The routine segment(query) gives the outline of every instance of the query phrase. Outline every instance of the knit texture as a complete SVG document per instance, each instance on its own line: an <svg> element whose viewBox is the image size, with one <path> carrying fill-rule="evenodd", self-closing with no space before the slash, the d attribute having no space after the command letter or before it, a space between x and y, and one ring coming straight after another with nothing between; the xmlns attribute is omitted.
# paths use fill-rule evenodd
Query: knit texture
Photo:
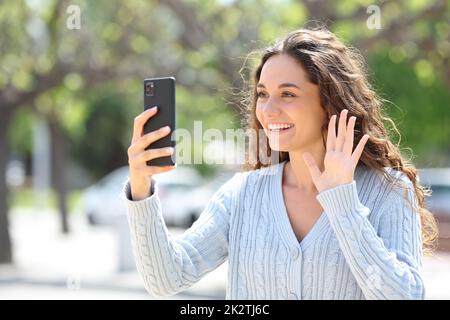
<svg viewBox="0 0 450 320"><path fill-rule="evenodd" d="M188 288L228 259L229 266L226 299L425 299L425 290L422 275L422 255L420 218L415 208L417 199L411 182L404 174L391 168L385 168L386 172L404 184L406 189L391 184L378 172L359 163L356 169L353 182L323 191L316 197L324 210L315 225L299 243L290 224L282 192L282 175L285 161L276 165L247 172L238 172L214 194L196 222L180 236L175 237L170 234L164 222L158 192L158 183L153 180L151 197L138 201L131 201L129 180L125 182L122 196L127 205L134 254L138 270L143 279L146 290L156 296L169 296Z"/></svg>

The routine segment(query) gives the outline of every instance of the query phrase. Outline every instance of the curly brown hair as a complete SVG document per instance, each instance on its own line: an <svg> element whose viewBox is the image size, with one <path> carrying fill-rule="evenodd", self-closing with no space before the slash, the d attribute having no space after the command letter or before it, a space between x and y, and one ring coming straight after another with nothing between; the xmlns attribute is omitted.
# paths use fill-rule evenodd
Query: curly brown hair
<svg viewBox="0 0 450 320"><path fill-rule="evenodd" d="M245 83L251 90L245 90L243 101L245 108L243 116L243 127L256 133L256 143L246 149L244 170L252 170L271 165L271 161L262 163L259 152L263 149L260 141L265 141L267 156L271 157L271 150L268 146L268 140L256 116L256 108L257 94L256 85L259 81L262 69L267 60L271 57L278 54L284 54L294 58L303 66L311 82L319 86L320 98L321 105L325 111L328 119L324 122L322 127L324 146L326 145L325 133L330 119L333 114L339 115L341 110L348 109L348 117L356 116L354 144L354 149L364 134L369 134L370 138L366 144L360 160L363 164L380 172L389 182L397 184L395 180L384 168L389 167L403 172L412 183L417 200L415 211L419 213L421 222L423 251L427 255L432 254L436 247L438 237L436 222L432 213L425 208L425 196L431 196L431 191L419 184L417 170L410 160L403 157L398 146L392 143L383 121L391 124L394 131L400 136L393 120L383 114L383 102L387 101L380 98L367 80L367 74L362 56L356 49L346 46L336 35L322 27L313 29L303 28L288 33L284 39L278 41L273 45L263 50L259 63L253 72L251 83ZM278 161L289 160L289 152L278 152ZM250 154L256 154L256 161L249 161Z"/></svg>

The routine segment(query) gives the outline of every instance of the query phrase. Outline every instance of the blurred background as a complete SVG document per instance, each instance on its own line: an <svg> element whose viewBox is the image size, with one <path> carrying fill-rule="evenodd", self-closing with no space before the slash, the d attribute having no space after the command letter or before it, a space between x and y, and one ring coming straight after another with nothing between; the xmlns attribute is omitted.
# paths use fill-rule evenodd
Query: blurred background
<svg viewBox="0 0 450 320"><path fill-rule="evenodd" d="M331 1L319 0L188 0L66 1L44 0L2 0L0 6L0 180L0 299L150 299L136 270L131 252L124 204L119 195L127 174L127 149L131 140L133 118L143 111L142 79L157 76L174 76L177 81L177 126L191 130L195 120L201 120L203 129L214 128L221 130L240 127L240 93L258 57L249 53L283 37L286 33L303 26L321 22L352 46L358 48L368 64L371 82L382 97L390 101L383 106L399 128L402 137L393 136L404 154L420 169L420 179L434 191L427 204L439 222L440 236L439 249L434 256L424 258L427 299L450 299L450 3L445 0L378 1L354 0ZM180 167L159 177L164 216L173 234L179 234L194 221L211 195L239 168L231 166L199 164ZM226 263L190 289L172 298L191 298L221 299L225 297ZM191 145L193 154L223 155L222 147L197 140Z"/></svg>

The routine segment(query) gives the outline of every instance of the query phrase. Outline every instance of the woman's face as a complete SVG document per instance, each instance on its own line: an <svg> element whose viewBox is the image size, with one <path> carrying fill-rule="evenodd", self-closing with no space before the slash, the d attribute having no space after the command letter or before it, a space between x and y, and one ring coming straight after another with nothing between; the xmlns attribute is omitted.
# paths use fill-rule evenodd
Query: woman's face
<svg viewBox="0 0 450 320"><path fill-rule="evenodd" d="M323 144L321 127L326 119L326 114L320 104L319 86L310 82L304 69L295 59L287 55L280 54L270 57L263 66L257 88L257 94L256 115L269 139L270 149L287 152L304 149L317 143ZM283 127L279 130L277 124Z"/></svg>

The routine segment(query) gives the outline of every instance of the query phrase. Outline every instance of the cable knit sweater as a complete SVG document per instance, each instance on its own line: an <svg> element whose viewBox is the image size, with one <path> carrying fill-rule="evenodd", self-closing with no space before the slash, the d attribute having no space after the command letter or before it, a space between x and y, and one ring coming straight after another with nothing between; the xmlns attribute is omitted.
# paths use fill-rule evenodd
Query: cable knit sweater
<svg viewBox="0 0 450 320"><path fill-rule="evenodd" d="M125 183L122 195L127 204L129 221L135 259L146 288L152 294L158 296L172 295L187 288L228 259L229 265L226 299L424 299L425 291L422 275L422 255L420 218L406 200L416 201L412 184L404 174L391 168L385 168L388 174L405 183L407 190L391 184L379 173L359 163L356 169L353 182L323 191L316 196L323 209L322 214L307 235L299 242L290 224L282 192L282 181L284 162L249 172L238 172L219 189L210 200L197 221L179 237L173 237L165 226L158 194L158 183L153 180L151 197L138 201L131 201L129 181Z"/></svg>

